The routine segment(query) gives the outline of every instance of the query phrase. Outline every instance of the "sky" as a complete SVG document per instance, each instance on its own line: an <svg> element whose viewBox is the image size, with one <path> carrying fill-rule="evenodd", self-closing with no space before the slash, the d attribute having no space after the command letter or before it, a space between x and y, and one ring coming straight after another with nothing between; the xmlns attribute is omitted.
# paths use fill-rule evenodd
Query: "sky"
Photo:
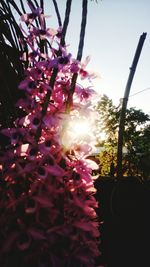
<svg viewBox="0 0 150 267"><path fill-rule="evenodd" d="M131 89L128 103L128 107L136 107L137 109L141 109L146 113L150 113L150 106L149 102L150 96L150 14L150 0L145 0L88 0L88 13L84 48L83 59L87 56L91 56L91 60L88 66L88 69L99 73L100 78L93 81L94 82L95 90L101 95L105 94L112 99L115 105L119 105L120 99L124 97L124 92L129 73L129 72L140 36L143 32L147 32L146 40L143 47L134 78ZM76 57L79 39L81 18L82 6L82 0L73 0L69 26L67 31L66 42L69 45L68 50ZM48 20L48 26L56 28L58 25L52 1L48 0L45 0L45 14L51 16ZM63 21L65 10L66 0L57 0L58 5L62 19ZM136 94L138 92L144 90L143 92Z"/></svg>
<svg viewBox="0 0 150 267"><path fill-rule="evenodd" d="M146 38L136 70L130 93L131 97L129 96L128 107L135 107L142 110L147 113L150 113L150 89L146 89L150 87L150 7L150 0L105 0L91 1L89 0L85 42L83 59L90 54L91 60L88 69L98 72L101 77L94 81L95 89L97 91L101 94L105 94L113 100L114 104L119 105L120 99L124 97L124 92L130 69L138 42L140 37L143 32L147 32ZM72 8L69 27L67 32L67 36L66 40L69 45L68 49L72 52L73 56L76 56L78 44L81 20L82 0L73 0ZM64 16L65 6L66 0L57 0L61 15ZM138 94L133 96L132 95L142 90L146 90ZM52 15L51 21L55 18ZM47 8L45 10L49 12Z"/></svg>

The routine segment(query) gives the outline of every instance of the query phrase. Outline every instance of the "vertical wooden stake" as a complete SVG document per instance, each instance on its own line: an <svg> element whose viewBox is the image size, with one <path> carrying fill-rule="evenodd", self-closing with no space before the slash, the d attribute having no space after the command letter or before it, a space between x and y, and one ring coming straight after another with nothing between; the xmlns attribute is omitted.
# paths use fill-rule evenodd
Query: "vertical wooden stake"
<svg viewBox="0 0 150 267"><path fill-rule="evenodd" d="M140 37L138 44L133 60L129 75L126 86L124 96L122 103L122 107L121 111L119 124L118 139L117 158L117 179L121 178L123 174L122 167L122 156L123 142L125 123L125 119L127 104L131 86L136 69L138 62L142 49L147 33L143 33Z"/></svg>

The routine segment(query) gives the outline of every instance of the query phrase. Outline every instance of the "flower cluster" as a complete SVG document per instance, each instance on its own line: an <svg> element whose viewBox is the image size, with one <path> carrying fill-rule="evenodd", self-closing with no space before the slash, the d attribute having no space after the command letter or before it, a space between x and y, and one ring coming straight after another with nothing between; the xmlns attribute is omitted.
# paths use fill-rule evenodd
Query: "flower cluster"
<svg viewBox="0 0 150 267"><path fill-rule="evenodd" d="M0 157L1 174L0 205L0 266L13 266L14 255L17 255L18 266L44 267L49 266L57 267L74 266L82 266L91 267L95 266L94 260L99 254L97 240L99 236L98 225L95 210L97 203L94 197L95 190L93 185L92 170L97 164L86 158L90 155L93 143L93 133L88 133L88 138L71 142L65 138L64 144L62 139L67 135L66 124L76 118L90 119L93 115L93 109L91 105L91 97L94 92L91 88L84 88L76 83L73 101L68 112L66 107L73 74L77 73L83 79L88 77L88 73L85 69L85 65L72 58L65 46L61 46L61 29L44 28L42 9L36 9L21 17L28 27L28 33L22 28L29 50L28 56L29 66L22 81L18 88L24 92L23 96L15 105L24 111L24 117L18 118L14 123L14 128L5 129L1 132L9 138L9 144ZM34 24L34 20L39 17L41 24L39 29ZM55 69L55 82L51 85ZM44 110L45 101L48 101L45 111ZM22 60L28 60L24 54ZM46 99L49 94L50 99Z"/></svg>

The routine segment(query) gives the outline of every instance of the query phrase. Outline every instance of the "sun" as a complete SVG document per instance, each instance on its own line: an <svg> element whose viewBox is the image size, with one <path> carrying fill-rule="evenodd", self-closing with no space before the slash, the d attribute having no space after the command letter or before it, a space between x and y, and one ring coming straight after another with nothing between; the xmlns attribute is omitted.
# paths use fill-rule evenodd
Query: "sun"
<svg viewBox="0 0 150 267"><path fill-rule="evenodd" d="M83 137L89 132L91 127L90 128L90 123L88 123L88 121L84 119L77 119L73 120L68 126L68 129L71 133L73 138Z"/></svg>
<svg viewBox="0 0 150 267"><path fill-rule="evenodd" d="M61 136L61 140L64 147L69 148L73 147L74 145L79 144L86 142L90 142L91 137L93 130L93 126L91 123L91 121L84 117L74 117L68 121L65 125L63 132Z"/></svg>

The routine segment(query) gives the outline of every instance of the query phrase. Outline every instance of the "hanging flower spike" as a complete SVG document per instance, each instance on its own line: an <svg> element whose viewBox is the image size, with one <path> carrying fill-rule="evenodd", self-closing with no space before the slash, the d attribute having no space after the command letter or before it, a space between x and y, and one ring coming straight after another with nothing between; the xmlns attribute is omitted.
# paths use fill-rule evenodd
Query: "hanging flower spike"
<svg viewBox="0 0 150 267"><path fill-rule="evenodd" d="M85 69L90 58L86 58L86 63L80 62L81 54L75 60L67 50L67 46L63 44L62 39L64 28L57 30L44 27L44 14L41 8L35 8L30 4L31 13L25 14L20 19L28 25L28 33L23 32L28 48L29 68L25 71L25 75L19 86L19 90L23 90L24 96L16 105L25 112L24 117L18 118L14 123L14 127L2 132L11 139L5 154L0 160L0 167L3 161L2 173L6 191L2 195L0 203L2 210L0 225L0 244L4 244L5 251L0 246L0 260L4 259L3 267L8 267L6 256L13 255L20 255L20 265L37 266L41 267L53 265L59 267L72 266L95 267L95 259L99 254L97 241L99 236L97 216L95 210L98 205L93 195L95 191L93 183L92 170L98 168L97 164L86 158L92 153L95 142L95 138L93 129L94 123L94 111L92 105L92 99L95 92L91 87L84 87L76 83L78 75L85 78L89 78L89 74ZM47 42L49 46L41 52L39 45L41 40ZM69 110L66 111L66 105L71 89L72 91L72 100L69 104ZM37 18L41 23L39 27L34 22ZM66 9L69 10L69 4Z"/></svg>

